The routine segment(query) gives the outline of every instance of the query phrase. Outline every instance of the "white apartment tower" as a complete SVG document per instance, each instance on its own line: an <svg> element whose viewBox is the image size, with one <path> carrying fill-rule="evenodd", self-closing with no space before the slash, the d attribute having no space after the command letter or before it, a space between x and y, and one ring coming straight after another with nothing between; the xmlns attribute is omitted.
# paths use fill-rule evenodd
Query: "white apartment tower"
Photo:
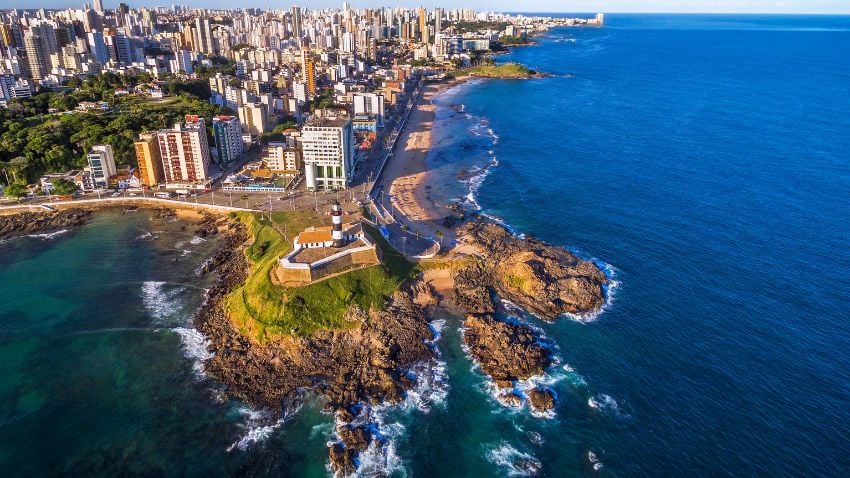
<svg viewBox="0 0 850 478"><path fill-rule="evenodd" d="M108 185L108 179L117 174L117 169L115 163L112 147L109 145L97 145L92 147L90 152L87 155L91 178L95 188L106 188Z"/></svg>
<svg viewBox="0 0 850 478"><path fill-rule="evenodd" d="M382 95L374 93L357 93L353 95L354 107L354 111L355 115L360 115L364 114L376 116L378 126L382 126L385 112L384 103L384 98Z"/></svg>
<svg viewBox="0 0 850 478"><path fill-rule="evenodd" d="M321 112L309 120L302 130L303 161L305 170L305 177L308 190L327 189L345 189L352 178L352 172L355 162L354 140L352 122L348 117L320 116Z"/></svg>

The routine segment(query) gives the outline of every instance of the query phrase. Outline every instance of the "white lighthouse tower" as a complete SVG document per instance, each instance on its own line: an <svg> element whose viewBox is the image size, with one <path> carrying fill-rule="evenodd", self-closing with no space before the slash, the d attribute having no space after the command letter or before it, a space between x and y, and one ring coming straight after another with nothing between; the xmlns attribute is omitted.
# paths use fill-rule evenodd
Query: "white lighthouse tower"
<svg viewBox="0 0 850 478"><path fill-rule="evenodd" d="M342 214L343 216L342 208L339 202L336 200L332 206L332 211L331 213L333 226L332 229L332 239L333 241L332 246L337 248L342 247L346 244L343 239L342 222Z"/></svg>

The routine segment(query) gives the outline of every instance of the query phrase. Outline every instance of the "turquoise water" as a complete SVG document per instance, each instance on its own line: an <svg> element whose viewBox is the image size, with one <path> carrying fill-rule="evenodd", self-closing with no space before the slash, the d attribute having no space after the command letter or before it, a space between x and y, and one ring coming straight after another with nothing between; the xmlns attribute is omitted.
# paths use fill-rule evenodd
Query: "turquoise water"
<svg viewBox="0 0 850 478"><path fill-rule="evenodd" d="M610 265L618 285L605 312L591 320L531 321L557 343L560 362L544 379L559 394L555 417L544 419L500 406L460 346L459 319L442 316L439 346L448 384L417 390L406 405L379 412L382 431L391 441L383 453L364 457L364 470L390 471L396 476L518 476L517 459L539 462L541 476L847 476L850 438L850 324L848 320L850 253L850 17L609 16L605 29L556 29L536 47L518 49L506 57L554 75L537 81L475 81L441 96L431 165L443 180L434 199L458 200L527 234L575 249ZM191 312L202 302L205 283L194 275L214 241L191 243L191 232L151 222L145 213L102 215L86 227L50 238L23 238L0 243L0 473L4 476L323 476L332 419L311 402L281 424L230 399L198 369L202 340L188 329ZM161 237L155 241L141 237L152 230ZM463 114L448 106L462 103Z"/></svg>

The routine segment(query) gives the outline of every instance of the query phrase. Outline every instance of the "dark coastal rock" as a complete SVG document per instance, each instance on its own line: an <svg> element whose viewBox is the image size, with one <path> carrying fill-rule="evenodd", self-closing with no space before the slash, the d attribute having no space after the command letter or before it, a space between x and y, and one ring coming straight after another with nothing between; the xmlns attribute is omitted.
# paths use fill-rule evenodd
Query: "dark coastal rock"
<svg viewBox="0 0 850 478"><path fill-rule="evenodd" d="M503 298L507 299L539 317L550 321L566 313L583 313L598 310L605 302L604 286L608 283L608 279L595 263L580 258L568 250L548 245L533 239L517 239L501 226L487 223L472 223L464 226L463 231L486 252L481 264L471 271L480 276L478 281L492 288Z"/></svg>
<svg viewBox="0 0 850 478"><path fill-rule="evenodd" d="M555 397L553 392L548 389L539 387L529 391L528 396L529 402L532 409L538 412L546 412L552 410L555 404Z"/></svg>
<svg viewBox="0 0 850 478"><path fill-rule="evenodd" d="M153 209L153 218L159 220L171 220L176 218L177 214L175 210L171 208L161 207L163 208L157 208Z"/></svg>
<svg viewBox="0 0 850 478"><path fill-rule="evenodd" d="M468 315L465 321L463 339L472 356L484 372L488 375L500 386L504 384L542 374L553 362L550 350L541 340L538 333L526 324L500 320L488 315Z"/></svg>
<svg viewBox="0 0 850 478"><path fill-rule="evenodd" d="M523 457L517 459L514 463L514 465L517 469L522 471L525 476L534 476L538 475L541 471L542 465L539 461L532 457Z"/></svg>
<svg viewBox="0 0 850 478"><path fill-rule="evenodd" d="M514 392L507 392L499 395L499 401L508 406L514 407L518 408L522 406L523 400L521 396Z"/></svg>
<svg viewBox="0 0 850 478"><path fill-rule="evenodd" d="M212 214L204 213L203 218L196 224L196 228L194 234L199 237L204 238L208 237L208 236L217 234L219 230L219 219Z"/></svg>
<svg viewBox="0 0 850 478"><path fill-rule="evenodd" d="M0 240L34 234L48 233L79 226L85 224L92 216L92 211L83 209L65 209L67 210L36 212L22 212L17 214L0 216Z"/></svg>
<svg viewBox="0 0 850 478"><path fill-rule="evenodd" d="M344 443L337 442L330 445L329 450L329 462L331 467L337 475L348 476L354 474L356 467L358 451L351 448L346 447Z"/></svg>

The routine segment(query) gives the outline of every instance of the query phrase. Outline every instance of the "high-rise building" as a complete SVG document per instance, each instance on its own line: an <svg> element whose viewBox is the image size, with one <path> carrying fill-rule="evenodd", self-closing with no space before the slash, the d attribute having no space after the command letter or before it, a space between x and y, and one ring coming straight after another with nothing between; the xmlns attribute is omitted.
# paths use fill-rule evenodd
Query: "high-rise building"
<svg viewBox="0 0 850 478"><path fill-rule="evenodd" d="M49 56L50 55L44 38L39 35L28 32L24 37L24 48L26 52L30 78L34 80L39 81L46 77L49 72L49 67L50 63Z"/></svg>
<svg viewBox="0 0 850 478"><path fill-rule="evenodd" d="M292 33L293 37L299 40L303 37L302 24L301 8L297 6L292 6L291 11Z"/></svg>
<svg viewBox="0 0 850 478"><path fill-rule="evenodd" d="M265 163L267 168L274 171L285 171L291 173L298 172L301 168L300 159L297 149L290 147L287 143L279 142L270 142L263 150L262 158Z"/></svg>
<svg viewBox="0 0 850 478"><path fill-rule="evenodd" d="M163 173L161 157L156 133L141 133L139 139L134 144L139 173L142 183L146 186L153 187L159 184L163 178Z"/></svg>
<svg viewBox="0 0 850 478"><path fill-rule="evenodd" d="M221 115L213 118L212 122L213 134L218 155L218 164L223 167L229 166L235 160L243 154L242 131L238 117Z"/></svg>
<svg viewBox="0 0 850 478"><path fill-rule="evenodd" d="M302 50L302 78L307 90L308 97L311 98L315 95L316 88L315 77L315 63L312 54L307 50Z"/></svg>
<svg viewBox="0 0 850 478"><path fill-rule="evenodd" d="M204 119L194 115L186 115L184 124L177 123L173 129L160 130L157 134L163 169L164 177L166 184L177 185L202 185L207 182L210 157L206 128Z"/></svg>
<svg viewBox="0 0 850 478"><path fill-rule="evenodd" d="M108 179L117 174L117 169L115 163L112 147L109 145L97 145L92 147L87 156L91 176L93 183L96 188L106 188L108 185Z"/></svg>
<svg viewBox="0 0 850 478"><path fill-rule="evenodd" d="M210 23L208 19L203 19L199 17L195 19L195 31L197 36L197 40L195 43L196 48L200 51L207 54L214 54L214 47Z"/></svg>
<svg viewBox="0 0 850 478"><path fill-rule="evenodd" d="M93 7L96 12L102 14L104 13L104 10L102 0L93 0Z"/></svg>
<svg viewBox="0 0 850 478"><path fill-rule="evenodd" d="M427 19L427 12L424 8L420 7L418 10L418 17L420 37L420 41L423 43L428 43L430 38L428 30Z"/></svg>
<svg viewBox="0 0 850 478"><path fill-rule="evenodd" d="M87 34L87 41L90 52L96 61L101 64L107 63L109 59L109 56L102 32L91 32Z"/></svg>
<svg viewBox="0 0 850 478"><path fill-rule="evenodd" d="M309 120L302 130L303 161L305 170L306 185L309 190L326 189L344 189L350 181L355 161L354 139L352 122L349 117L325 116L320 112Z"/></svg>
<svg viewBox="0 0 850 478"><path fill-rule="evenodd" d="M382 125L385 112L384 102L384 98L382 95L373 93L356 93L353 95L354 109L355 115L367 114L370 115L375 115L378 127Z"/></svg>
<svg viewBox="0 0 850 478"><path fill-rule="evenodd" d="M268 128L267 123L268 110L266 105L261 103L250 103L239 107L238 111L241 124L243 130L257 136L259 136L267 132Z"/></svg>

